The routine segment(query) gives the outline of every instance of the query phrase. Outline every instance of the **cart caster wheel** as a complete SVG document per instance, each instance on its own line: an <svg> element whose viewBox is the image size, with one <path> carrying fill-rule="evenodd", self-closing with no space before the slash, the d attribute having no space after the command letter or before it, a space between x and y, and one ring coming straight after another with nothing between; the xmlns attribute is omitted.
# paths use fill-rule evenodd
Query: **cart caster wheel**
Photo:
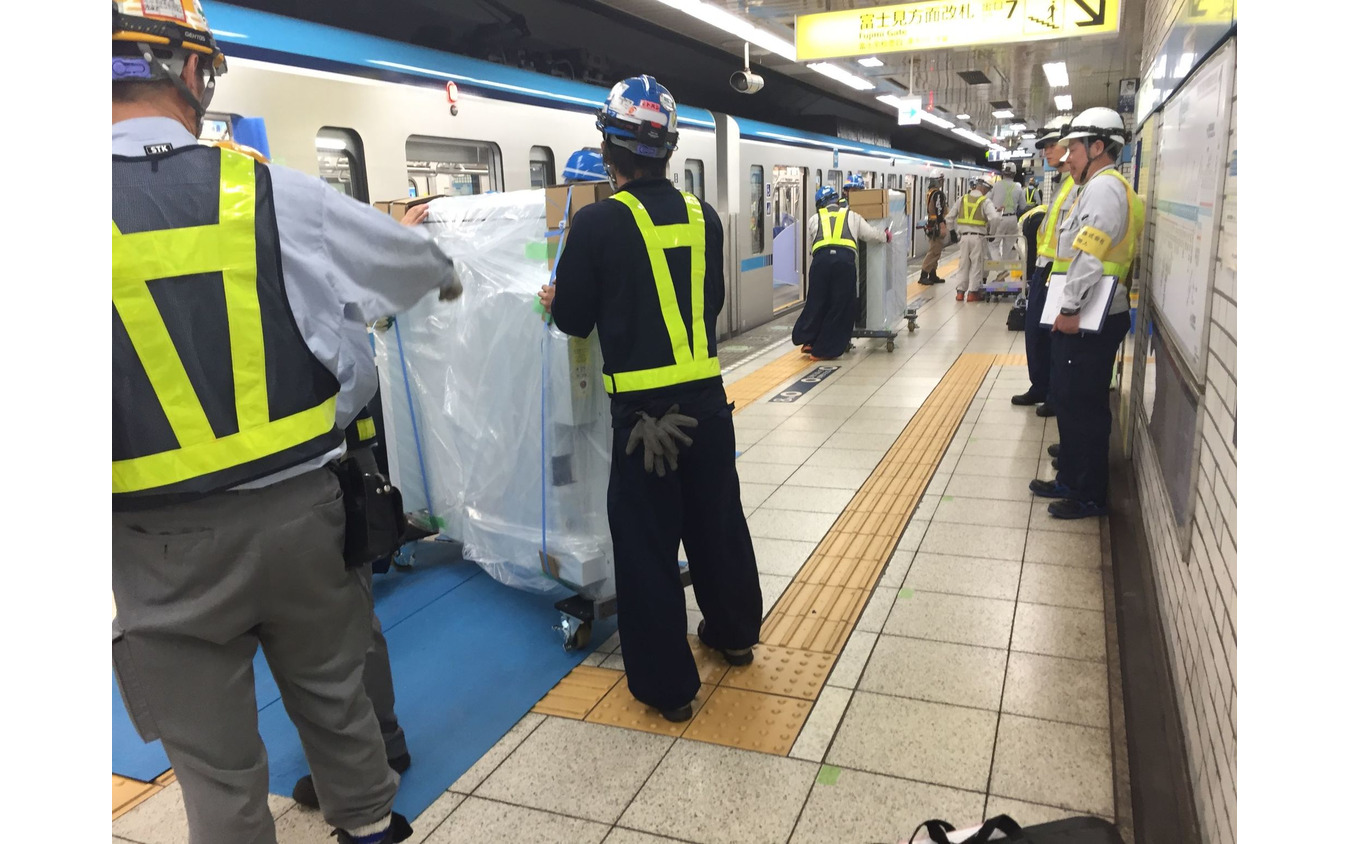
<svg viewBox="0 0 1350 844"><path fill-rule="evenodd" d="M563 612L560 616L560 624L553 628L563 636L563 644L565 651L570 652L585 648L589 643L591 635L592 625L591 621L584 621Z"/></svg>
<svg viewBox="0 0 1350 844"><path fill-rule="evenodd" d="M886 344L886 351L891 354L894 350L895 346L894 340L888 340Z"/></svg>
<svg viewBox="0 0 1350 844"><path fill-rule="evenodd" d="M909 322L907 327L909 332L913 332L918 327L916 322Z"/></svg>

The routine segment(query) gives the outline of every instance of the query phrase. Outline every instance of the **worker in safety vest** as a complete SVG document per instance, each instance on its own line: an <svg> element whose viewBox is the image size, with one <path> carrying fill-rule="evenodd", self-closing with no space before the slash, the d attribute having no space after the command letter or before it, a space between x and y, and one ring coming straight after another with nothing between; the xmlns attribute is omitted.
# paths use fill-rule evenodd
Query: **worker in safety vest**
<svg viewBox="0 0 1350 844"><path fill-rule="evenodd" d="M985 276L986 244L985 239L989 232L991 219L994 215L987 197L992 185L986 178L980 178L971 187L970 191L954 204L949 214L949 222L955 226L959 238L956 300L961 301L980 301Z"/></svg>
<svg viewBox="0 0 1350 844"><path fill-rule="evenodd" d="M928 249L923 261L919 284L928 285L942 283L946 281L937 275L937 267L948 236L946 217L948 209L947 198L943 189L943 177L939 175L930 176L930 187L926 195L925 203L927 218L924 230L928 240Z"/></svg>
<svg viewBox="0 0 1350 844"><path fill-rule="evenodd" d="M113 7L112 56L112 511L113 662L128 714L143 740L160 739L181 787L192 842L276 842L268 798L267 756L258 733L252 660L261 645L310 763L323 813L343 844L385 844L410 837L408 821L391 810L400 777L390 768L375 711L363 688L363 666L372 635L369 583L345 559L347 513L334 463L345 454L344 431L375 392L376 376L365 324L409 307L432 289L451 299L460 292L451 262L429 238L299 172L268 164L240 151L198 145L201 123L225 63L196 0L118 0Z"/></svg>
<svg viewBox="0 0 1350 844"><path fill-rule="evenodd" d="M1061 182L1050 203L1040 207L1042 213L1024 221L1024 231L1028 236L1027 308L1024 337L1031 386L1026 392L1012 397L1012 404L1022 406L1038 405L1036 412L1039 417L1055 416L1051 386L1050 328L1041 324L1051 266L1055 254L1058 225L1061 214L1071 206L1076 190L1066 157L1066 148L1059 143L1063 128L1069 121L1068 117L1052 119L1039 134L1035 147L1041 150L1047 164L1061 173ZM1034 222L1036 227L1028 230L1025 226Z"/></svg>
<svg viewBox="0 0 1350 844"><path fill-rule="evenodd" d="M1001 179L993 186L989 196L991 207L989 233L991 237L990 253L994 260L1011 261L1017 249L1017 220L1026 207L1025 195L1020 176L1015 165L1006 165Z"/></svg>
<svg viewBox="0 0 1350 844"><path fill-rule="evenodd" d="M808 240L811 244L811 260L806 301L792 331L792 341L814 360L833 360L848 350L857 315L857 237L876 243L888 243L891 238L891 230L878 231L857 213L842 206L833 186L826 185L817 189L816 198L817 212L807 222Z"/></svg>
<svg viewBox="0 0 1350 844"><path fill-rule="evenodd" d="M558 260L555 284L541 289L540 300L562 332L581 338L598 331L614 431L607 511L614 551L619 627L629 692L672 722L689 720L701 679L686 637L688 623L677 555L683 540L695 597L703 616L697 636L733 665L750 664L760 632L762 601L753 545L741 503L732 418L717 357L716 324L725 296L722 226L715 210L697 197L676 190L665 175L678 139L676 105L669 91L646 74L617 83L596 115L605 165L617 190L613 197L577 210Z"/></svg>
<svg viewBox="0 0 1350 844"><path fill-rule="evenodd" d="M1111 421L1109 394L1117 351L1129 329L1129 278L1144 220L1144 205L1114 164L1129 137L1120 114L1108 108L1093 107L1076 116L1063 136L1071 176L1081 187L1071 208L1061 213L1052 275L1066 274L1063 299L1052 328L1052 389L1060 436L1057 475L1053 481L1035 479L1030 486L1035 495L1059 499L1048 506L1051 516L1068 519L1098 516L1107 514L1108 458ZM1110 301L1099 329L1081 324L1083 307L1096 296L1110 292Z"/></svg>

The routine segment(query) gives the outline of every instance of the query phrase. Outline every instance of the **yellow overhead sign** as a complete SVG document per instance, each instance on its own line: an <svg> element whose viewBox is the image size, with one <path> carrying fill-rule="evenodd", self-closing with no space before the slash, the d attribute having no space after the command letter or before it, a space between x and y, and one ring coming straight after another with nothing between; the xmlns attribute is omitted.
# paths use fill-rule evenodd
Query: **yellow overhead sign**
<svg viewBox="0 0 1350 844"><path fill-rule="evenodd" d="M949 0L929 0L905 4L796 16L796 51L798 61L987 44L1010 43L1098 35L1119 31L1120 0Z"/></svg>

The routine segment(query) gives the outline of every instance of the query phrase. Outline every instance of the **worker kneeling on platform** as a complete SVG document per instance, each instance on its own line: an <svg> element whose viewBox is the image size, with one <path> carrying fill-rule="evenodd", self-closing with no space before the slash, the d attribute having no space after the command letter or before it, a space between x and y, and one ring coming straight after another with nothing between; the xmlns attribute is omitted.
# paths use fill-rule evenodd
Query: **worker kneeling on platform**
<svg viewBox="0 0 1350 844"><path fill-rule="evenodd" d="M989 232L991 218L987 196L992 186L988 180L981 178L973 184L970 191L952 208L953 222L959 237L959 262L956 274L956 300L961 301L979 301L985 277L986 247L985 237Z"/></svg>
<svg viewBox="0 0 1350 844"><path fill-rule="evenodd" d="M598 331L614 433L607 511L614 549L619 628L629 689L634 697L676 722L689 719L701 679L686 637L687 619L677 550L683 540L696 601L704 616L698 637L734 665L748 664L759 639L762 601L752 542L740 500L731 405L727 402L716 352L716 321L724 300L723 231L715 210L695 196L679 192L664 175L678 138L675 102L668 91L648 75L618 82L597 114L603 160L617 193L576 213L558 262L555 285L541 289L540 299L561 331L580 338Z"/></svg>
<svg viewBox="0 0 1350 844"><path fill-rule="evenodd" d="M792 332L792 341L816 360L833 360L847 351L857 317L857 236L871 242L885 243L891 240L890 229L879 232L854 211L849 210L841 204L838 191L827 184L816 191L817 214L808 220L807 232L812 248L806 301Z"/></svg>

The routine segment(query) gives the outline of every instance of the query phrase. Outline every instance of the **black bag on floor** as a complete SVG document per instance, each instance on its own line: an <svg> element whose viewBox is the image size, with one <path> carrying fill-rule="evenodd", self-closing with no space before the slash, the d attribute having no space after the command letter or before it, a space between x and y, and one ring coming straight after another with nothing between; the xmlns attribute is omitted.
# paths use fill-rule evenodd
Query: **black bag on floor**
<svg viewBox="0 0 1350 844"><path fill-rule="evenodd" d="M1025 305L1022 306L1014 306L1010 311L1008 315L1006 324L1009 331L1024 331L1027 312Z"/></svg>
<svg viewBox="0 0 1350 844"><path fill-rule="evenodd" d="M1114 825L1099 818L1088 816L1068 818L1023 828L1007 815L1001 815L989 819L974 833L968 837L950 838L948 834L956 831L951 824L938 820L928 820L915 829L910 839L911 844L920 844L919 833L926 830L927 840L935 844L988 844L1005 840L1011 844L1123 844L1123 840Z"/></svg>

